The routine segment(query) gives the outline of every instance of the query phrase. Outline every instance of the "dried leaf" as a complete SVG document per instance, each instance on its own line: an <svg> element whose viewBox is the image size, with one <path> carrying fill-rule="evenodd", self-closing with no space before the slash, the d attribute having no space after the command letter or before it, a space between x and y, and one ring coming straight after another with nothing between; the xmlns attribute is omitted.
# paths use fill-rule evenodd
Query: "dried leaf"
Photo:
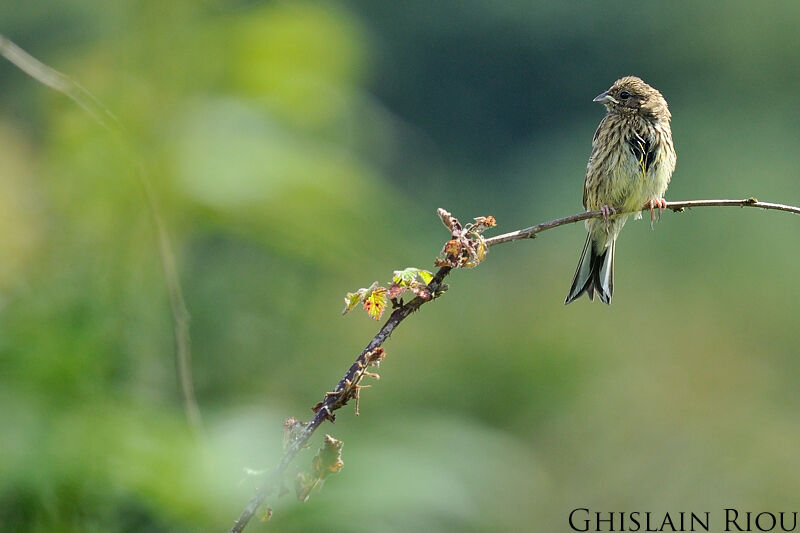
<svg viewBox="0 0 800 533"><path fill-rule="evenodd" d="M461 248L461 243L456 239L452 239L446 243L443 249L443 253L452 257L456 257L460 254Z"/></svg>
<svg viewBox="0 0 800 533"><path fill-rule="evenodd" d="M327 433L324 438L323 444L312 462L312 474L316 475L322 480L330 474L339 472L344 464L341 457L341 451L343 447L343 441L335 439Z"/></svg>
<svg viewBox="0 0 800 533"><path fill-rule="evenodd" d="M497 223L495 218L491 215L486 217L476 217L474 226L471 229L479 232L489 228L496 227Z"/></svg>
<svg viewBox="0 0 800 533"><path fill-rule="evenodd" d="M409 287L394 284L388 288L387 297L390 300L394 300L403 294Z"/></svg>
<svg viewBox="0 0 800 533"><path fill-rule="evenodd" d="M365 355L365 360L368 366L378 367L383 359L385 359L386 355L385 348L379 347L371 351Z"/></svg>
<svg viewBox="0 0 800 533"><path fill-rule="evenodd" d="M454 235L462 230L462 227L458 220L454 217L447 211L441 208L438 208L437 212L445 226L451 231Z"/></svg>
<svg viewBox="0 0 800 533"><path fill-rule="evenodd" d="M425 300L431 300L431 293L429 288L425 285L419 282L414 283L409 288L415 295Z"/></svg>
<svg viewBox="0 0 800 533"><path fill-rule="evenodd" d="M305 424L293 417L289 417L284 421L283 428L284 434L283 447L285 449L298 438L305 426Z"/></svg>
<svg viewBox="0 0 800 533"><path fill-rule="evenodd" d="M452 238L444 246L440 255L435 261L435 266L442 267L461 268L459 267L471 268L476 266L485 259L488 248L481 235L482 231L497 226L496 219L492 216L478 217L474 218L474 222L462 227L452 215L443 209L439 209L438 214L448 228L452 233ZM420 272L420 278L428 284L433 277L423 277Z"/></svg>
<svg viewBox="0 0 800 533"><path fill-rule="evenodd" d="M305 502L314 488L321 485L330 474L338 473L344 465L341 456L341 451L344 443L326 434L322 445L312 460L312 464L311 473L300 472L295 479L295 491L299 500Z"/></svg>

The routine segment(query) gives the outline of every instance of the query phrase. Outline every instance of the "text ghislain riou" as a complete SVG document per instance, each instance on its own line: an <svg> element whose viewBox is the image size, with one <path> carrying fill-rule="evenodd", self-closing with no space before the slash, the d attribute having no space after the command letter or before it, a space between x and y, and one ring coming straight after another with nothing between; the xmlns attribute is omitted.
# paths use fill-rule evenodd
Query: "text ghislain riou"
<svg viewBox="0 0 800 533"><path fill-rule="evenodd" d="M618 511L593 511L587 508L576 508L569 513L569 525L572 531L581 532L692 532L711 531L713 514L709 512L668 512L632 511L628 512ZM734 532L789 532L800 531L798 524L798 512L741 511L733 508L725 508L714 520L718 522L713 525L715 531Z"/></svg>

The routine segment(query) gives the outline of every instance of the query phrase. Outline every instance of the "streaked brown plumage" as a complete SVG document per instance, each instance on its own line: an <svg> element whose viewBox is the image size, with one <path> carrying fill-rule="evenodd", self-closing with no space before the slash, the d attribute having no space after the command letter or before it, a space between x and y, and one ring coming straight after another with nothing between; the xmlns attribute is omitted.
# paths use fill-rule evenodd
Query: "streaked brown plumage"
<svg viewBox="0 0 800 533"><path fill-rule="evenodd" d="M595 132L584 185L583 204L587 210L602 210L605 218L586 220L587 240L565 304L572 302L586 292L592 301L595 290L603 303L610 303L613 292L613 265L616 238L626 221L629 213L636 212L636 218L640 218L642 206L649 205L653 217L653 208L661 209L665 202L663 198L676 164L676 155L673 145L670 124L671 115L662 94L636 76L627 76L618 80L605 92L597 96L593 101L605 104L607 113ZM623 213L617 217L611 217L617 213Z"/></svg>

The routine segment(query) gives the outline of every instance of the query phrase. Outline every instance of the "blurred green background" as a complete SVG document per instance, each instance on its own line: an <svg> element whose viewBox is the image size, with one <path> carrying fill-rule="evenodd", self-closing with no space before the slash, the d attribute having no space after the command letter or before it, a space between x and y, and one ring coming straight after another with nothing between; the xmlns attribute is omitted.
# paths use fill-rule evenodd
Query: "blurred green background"
<svg viewBox="0 0 800 533"><path fill-rule="evenodd" d="M194 440L184 417L176 377L171 317L154 231L136 175L136 160L74 103L2 61L0 75L0 530L47 532L225 531L257 485L242 470L271 466L280 455L282 419L310 417L309 407L332 387L379 326L360 311L341 317L342 296L409 265L428 269L447 236L434 211L441 206L463 219L492 214L503 232L580 211L583 177L593 132L604 111L590 100L622 75L637 74L661 90L671 106L678 164L667 199L748 198L800 204L800 154L800 3L693 3L476 1L345 2L213 0L36 0L0 3L0 30L35 56L79 81L118 117L153 184L158 205L171 237L191 320L194 383L205 426L204 437ZM666 215L652 232L646 222L629 222L620 239L614 304L563 303L585 237L580 224L553 230L537 239L498 247L479 268L452 273L449 292L404 323L388 343L381 381L363 392L360 418L348 406L312 440L315 449L326 431L343 440L345 468L302 505L291 495L269 500L276 513L268 525L254 521L247 531L403 532L566 531L570 509L712 512L712 525L725 505L747 510L791 510L800 489L800 411L798 346L800 221L785 213L716 208ZM314 450L308 450L290 468L308 467Z"/></svg>

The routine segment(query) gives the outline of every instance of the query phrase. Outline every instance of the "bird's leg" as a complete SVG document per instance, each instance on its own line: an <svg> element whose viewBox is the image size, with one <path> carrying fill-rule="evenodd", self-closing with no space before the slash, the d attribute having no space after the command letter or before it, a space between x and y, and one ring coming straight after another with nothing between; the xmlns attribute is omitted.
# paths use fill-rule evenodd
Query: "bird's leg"
<svg viewBox="0 0 800 533"><path fill-rule="evenodd" d="M605 222L606 233L610 232L609 231L610 225L610 216L617 214L617 210L613 207L609 205L603 205L600 210L602 213L604 222Z"/></svg>
<svg viewBox="0 0 800 533"><path fill-rule="evenodd" d="M646 207L649 208L651 221L651 229L655 220L654 209L657 208L658 210L658 215L657 220L660 221L662 215L663 209L667 208L667 201L663 198L655 198L647 202Z"/></svg>

